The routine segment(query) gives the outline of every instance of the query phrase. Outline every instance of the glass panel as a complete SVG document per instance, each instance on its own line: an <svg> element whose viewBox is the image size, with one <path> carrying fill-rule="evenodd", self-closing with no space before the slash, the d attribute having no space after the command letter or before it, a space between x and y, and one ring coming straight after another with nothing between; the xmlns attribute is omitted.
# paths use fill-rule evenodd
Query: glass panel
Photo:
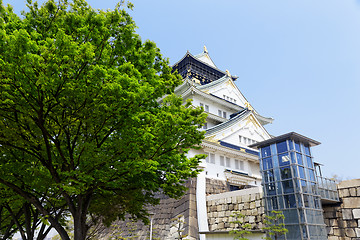
<svg viewBox="0 0 360 240"><path fill-rule="evenodd" d="M284 181L282 182L283 190L284 193L292 193L294 192L294 188L293 185L292 180L286 180L288 181Z"/></svg>
<svg viewBox="0 0 360 240"><path fill-rule="evenodd" d="M293 171L293 174L294 178L298 177L297 167L298 166L295 165L291 166Z"/></svg>
<svg viewBox="0 0 360 240"><path fill-rule="evenodd" d="M288 195L284 195L284 198L285 208L296 208L296 205L295 196L292 194Z"/></svg>
<svg viewBox="0 0 360 240"><path fill-rule="evenodd" d="M312 199L310 195L305 194L303 195L304 203L304 207L308 208L312 207ZM308 220L309 222L309 219Z"/></svg>
<svg viewBox="0 0 360 240"><path fill-rule="evenodd" d="M293 142L292 140L288 140L289 148L291 150L293 150L294 149Z"/></svg>
<svg viewBox="0 0 360 240"><path fill-rule="evenodd" d="M310 156L311 155L309 146L304 146L305 150L305 154Z"/></svg>
<svg viewBox="0 0 360 240"><path fill-rule="evenodd" d="M271 156L270 147L271 146L265 146L267 147L263 147L261 150L262 158L264 158L270 156Z"/></svg>
<svg viewBox="0 0 360 240"><path fill-rule="evenodd" d="M299 165L303 165L302 155L298 153L296 153L297 161Z"/></svg>
<svg viewBox="0 0 360 240"><path fill-rule="evenodd" d="M307 239L308 237L306 225L302 225L302 231L303 239Z"/></svg>
<svg viewBox="0 0 360 240"><path fill-rule="evenodd" d="M288 153L284 154L279 154L278 158L279 160L279 166L283 166L288 165L290 164L290 160L289 155Z"/></svg>
<svg viewBox="0 0 360 240"><path fill-rule="evenodd" d="M282 194L282 191L281 182L275 182L276 186L277 192L278 195Z"/></svg>
<svg viewBox="0 0 360 240"><path fill-rule="evenodd" d="M295 149L297 152L301 152L300 147L300 143L296 141L295 142Z"/></svg>
<svg viewBox="0 0 360 240"><path fill-rule="evenodd" d="M302 180L300 180L300 182L302 190L303 193L307 193L308 191L306 181Z"/></svg>
<svg viewBox="0 0 360 240"><path fill-rule="evenodd" d="M304 210L298 210L299 214L300 222L304 222L305 224L305 215Z"/></svg>
<svg viewBox="0 0 360 240"><path fill-rule="evenodd" d="M287 239L297 239L295 240L301 239L301 236L300 229L299 225L286 225L286 229L288 229L288 233L286 235Z"/></svg>
<svg viewBox="0 0 360 240"><path fill-rule="evenodd" d="M296 209L291 209L293 210L283 210L283 213L285 218L285 222L288 224L294 224L299 223L299 221L297 211Z"/></svg>
<svg viewBox="0 0 360 240"><path fill-rule="evenodd" d="M276 195L275 183L269 183L265 184L265 189L268 195Z"/></svg>
<svg viewBox="0 0 360 240"><path fill-rule="evenodd" d="M296 160L295 153L293 152L289 153L291 154L291 163L295 163L294 164L298 162Z"/></svg>
<svg viewBox="0 0 360 240"><path fill-rule="evenodd" d="M267 200L270 212L272 210L276 210L278 209L277 198L278 197L271 197L267 198Z"/></svg>
<svg viewBox="0 0 360 240"><path fill-rule="evenodd" d="M268 170L270 171L264 171L264 181L265 183L269 182L273 182L274 180L274 175L273 170Z"/></svg>
<svg viewBox="0 0 360 240"><path fill-rule="evenodd" d="M305 178L305 176L304 167L299 166L299 174L300 178L306 179Z"/></svg>
<svg viewBox="0 0 360 240"><path fill-rule="evenodd" d="M309 168L313 168L313 163L311 157L307 156L306 155L307 165Z"/></svg>
<svg viewBox="0 0 360 240"><path fill-rule="evenodd" d="M296 194L298 207L302 207L303 205L302 201L301 194Z"/></svg>
<svg viewBox="0 0 360 240"><path fill-rule="evenodd" d="M308 171L308 173L310 181L315 181L313 182L317 181L315 179L315 175L313 170L311 169L307 169Z"/></svg>
<svg viewBox="0 0 360 240"><path fill-rule="evenodd" d="M279 154L285 152L287 152L288 151L287 142L285 141L281 142L280 142L276 144L277 148L277 153Z"/></svg>
<svg viewBox="0 0 360 240"><path fill-rule="evenodd" d="M281 178L282 180L289 179L292 177L291 172L291 170L289 166L287 167L280 168Z"/></svg>
<svg viewBox="0 0 360 240"><path fill-rule="evenodd" d="M273 168L272 159L270 158L264 158L263 160L262 158L263 164L263 170L265 170Z"/></svg>

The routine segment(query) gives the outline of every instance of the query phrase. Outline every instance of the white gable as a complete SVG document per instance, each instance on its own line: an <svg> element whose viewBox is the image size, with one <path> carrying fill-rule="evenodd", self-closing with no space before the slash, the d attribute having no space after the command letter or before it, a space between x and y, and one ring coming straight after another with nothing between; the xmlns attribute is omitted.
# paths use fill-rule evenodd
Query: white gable
<svg viewBox="0 0 360 240"><path fill-rule="evenodd" d="M237 120L231 120L232 124L227 123L226 127L222 128L218 126L214 127L219 129L219 131L213 131L213 133L206 134L206 138L213 140L220 140L232 144L239 146L247 146L252 144L256 142L260 142L266 140L270 138L270 136L263 126L261 125L252 112L250 112L243 117Z"/></svg>

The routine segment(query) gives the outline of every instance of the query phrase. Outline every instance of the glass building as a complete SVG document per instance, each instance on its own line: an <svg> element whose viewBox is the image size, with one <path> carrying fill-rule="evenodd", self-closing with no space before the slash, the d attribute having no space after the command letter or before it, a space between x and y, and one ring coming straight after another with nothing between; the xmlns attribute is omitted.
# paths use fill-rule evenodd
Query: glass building
<svg viewBox="0 0 360 240"><path fill-rule="evenodd" d="M259 149L259 155L262 178L267 215L273 210L282 211L285 217L284 223L288 231L287 235L282 238L290 240L301 239L321 240L327 238L327 234L325 226L321 204L321 198L315 173L315 168L310 148L321 143L294 132L293 132L251 145L250 147L255 147Z"/></svg>

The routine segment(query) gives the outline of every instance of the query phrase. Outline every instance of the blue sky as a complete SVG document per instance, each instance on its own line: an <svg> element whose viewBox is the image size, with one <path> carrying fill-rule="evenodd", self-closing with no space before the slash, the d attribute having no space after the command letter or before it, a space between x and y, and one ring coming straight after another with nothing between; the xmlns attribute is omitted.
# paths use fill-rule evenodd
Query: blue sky
<svg viewBox="0 0 360 240"><path fill-rule="evenodd" d="M322 169L324 175L329 177L335 174L344 179L353 178L360 178L360 158L356 151L360 132L360 0L291 0L226 0L222 1L208 0L184 0L180 1L158 0L133 0L135 7L131 13L138 26L138 32L143 40L150 39L157 43L164 56L174 63L184 56L187 50L194 54L200 53L206 45L210 55L217 66L223 70L228 69L230 73L239 77L236 84L255 109L264 116L273 117L276 121L266 127L271 135L278 135L294 131L323 143L313 149L314 160L325 165ZM90 5L95 8L114 8L117 1L109 0L89 0ZM14 6L16 13L25 8L25 0L2 0Z"/></svg>

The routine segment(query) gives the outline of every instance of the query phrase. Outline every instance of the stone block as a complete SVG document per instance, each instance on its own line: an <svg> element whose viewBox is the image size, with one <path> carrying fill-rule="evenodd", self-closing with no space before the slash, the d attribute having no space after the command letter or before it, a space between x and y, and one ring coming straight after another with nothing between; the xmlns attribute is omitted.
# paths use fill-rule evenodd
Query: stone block
<svg viewBox="0 0 360 240"><path fill-rule="evenodd" d="M358 209L354 209L352 210L353 212L354 219L360 219L360 208Z"/></svg>
<svg viewBox="0 0 360 240"><path fill-rule="evenodd" d="M355 197L357 196L357 192L355 187L349 189L350 196Z"/></svg>
<svg viewBox="0 0 360 240"><path fill-rule="evenodd" d="M244 209L244 203L242 203L238 205L238 209L240 210Z"/></svg>
<svg viewBox="0 0 360 240"><path fill-rule="evenodd" d="M334 234L336 236L340 236L340 229L338 228L333 228Z"/></svg>
<svg viewBox="0 0 360 240"><path fill-rule="evenodd" d="M256 194L251 194L250 197L250 201L255 201L256 199Z"/></svg>
<svg viewBox="0 0 360 240"><path fill-rule="evenodd" d="M355 228L356 237L358 237L359 239L360 235L360 228Z"/></svg>
<svg viewBox="0 0 360 240"><path fill-rule="evenodd" d="M255 223L255 216L249 216L249 223Z"/></svg>
<svg viewBox="0 0 360 240"><path fill-rule="evenodd" d="M331 220L327 220L329 221L329 225L333 227L338 227L338 224L337 219L329 219Z"/></svg>
<svg viewBox="0 0 360 240"><path fill-rule="evenodd" d="M249 209L250 203L249 202L245 202L244 205L244 209Z"/></svg>
<svg viewBox="0 0 360 240"><path fill-rule="evenodd" d="M262 206L261 205L261 201L260 200L256 200L255 202L255 206L258 207Z"/></svg>
<svg viewBox="0 0 360 240"><path fill-rule="evenodd" d="M357 196L360 196L360 187L357 187Z"/></svg>
<svg viewBox="0 0 360 240"><path fill-rule="evenodd" d="M338 189L348 188L358 186L360 186L360 179L353 179L349 180L343 181L338 184Z"/></svg>
<svg viewBox="0 0 360 240"><path fill-rule="evenodd" d="M337 192L339 192L339 196L340 198L349 197L350 195L349 189L347 188L343 189L341 189Z"/></svg>
<svg viewBox="0 0 360 240"><path fill-rule="evenodd" d="M224 227L224 223L222 222L220 222L217 227L217 229L223 229Z"/></svg>
<svg viewBox="0 0 360 240"><path fill-rule="evenodd" d="M360 208L360 197L350 197L348 198L344 198L343 201L343 207L346 208Z"/></svg>
<svg viewBox="0 0 360 240"><path fill-rule="evenodd" d="M250 207L249 205L250 209L254 209L256 207L255 202L256 201L252 201L251 203L250 201Z"/></svg>
<svg viewBox="0 0 360 240"><path fill-rule="evenodd" d="M350 228L346 228L345 231L346 236L349 237L355 237L356 235L354 229Z"/></svg>
<svg viewBox="0 0 360 240"><path fill-rule="evenodd" d="M330 236L329 235L328 240L339 240L339 237L335 236Z"/></svg>
<svg viewBox="0 0 360 240"><path fill-rule="evenodd" d="M352 209L343 209L342 212L343 219L348 220L353 219L352 213Z"/></svg>
<svg viewBox="0 0 360 240"><path fill-rule="evenodd" d="M356 228L357 226L357 221L355 220L348 220L350 221L346 221L346 224L348 228Z"/></svg>
<svg viewBox="0 0 360 240"><path fill-rule="evenodd" d="M217 208L217 212L220 212L222 209L222 205L218 205Z"/></svg>

